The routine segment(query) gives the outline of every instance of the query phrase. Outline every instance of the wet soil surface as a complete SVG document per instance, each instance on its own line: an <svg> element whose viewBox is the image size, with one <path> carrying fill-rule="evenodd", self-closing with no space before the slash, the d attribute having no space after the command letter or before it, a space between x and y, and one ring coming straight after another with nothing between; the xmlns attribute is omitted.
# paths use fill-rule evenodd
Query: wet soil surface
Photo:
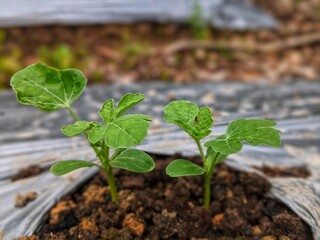
<svg viewBox="0 0 320 240"><path fill-rule="evenodd" d="M116 176L118 180L119 196L119 206L112 203L105 177L103 173L98 174L74 194L68 195L52 209L46 222L38 234L26 239L156 239L265 239L284 239L299 240L312 239L309 227L285 206L273 200L263 197L270 188L270 183L260 176L250 173L239 172L224 165L217 167L212 178L212 202L208 210L202 207L203 199L202 177L169 178L165 173L165 168L174 157L158 157L155 171L147 174L136 174L125 171L117 171Z"/></svg>

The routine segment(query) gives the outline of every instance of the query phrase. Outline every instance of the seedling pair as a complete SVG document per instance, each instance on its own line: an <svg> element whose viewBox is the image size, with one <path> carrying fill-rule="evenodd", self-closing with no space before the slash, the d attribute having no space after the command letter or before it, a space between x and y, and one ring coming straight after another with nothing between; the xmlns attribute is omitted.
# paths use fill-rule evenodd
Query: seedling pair
<svg viewBox="0 0 320 240"><path fill-rule="evenodd" d="M155 166L154 162L150 156L142 151L131 148L141 143L146 136L152 118L142 114L132 114L124 115L125 112L146 98L140 93L124 95L115 107L113 99L106 100L99 112L102 122L80 120L70 105L83 93L87 80L79 70L74 69L58 70L41 63L37 63L18 72L11 78L11 85L16 93L18 101L23 104L32 105L44 111L51 111L63 108L67 109L76 123L62 127L62 131L66 136L71 137L81 134L85 135L100 161L100 164L83 160L70 160L57 162L50 169L53 174L58 176L66 174L79 168L96 166L105 170L113 202L118 202L117 189L115 179L112 173L113 167L139 173L151 172ZM166 171L169 176L174 177L204 175L204 206L209 208L210 200L210 182L214 167L228 156L241 150L243 141L255 146L260 145L266 145L276 147L280 146L280 131L273 128L277 123L267 120L249 119L251 120L239 119L229 124L226 133L203 144L207 149L205 154L200 141L211 133L211 128L214 123L211 110L207 107L198 108L196 104L184 100L172 102L164 108L164 118L167 122L176 124L189 134L197 145L202 159L202 166L183 159L178 159L169 164Z"/></svg>

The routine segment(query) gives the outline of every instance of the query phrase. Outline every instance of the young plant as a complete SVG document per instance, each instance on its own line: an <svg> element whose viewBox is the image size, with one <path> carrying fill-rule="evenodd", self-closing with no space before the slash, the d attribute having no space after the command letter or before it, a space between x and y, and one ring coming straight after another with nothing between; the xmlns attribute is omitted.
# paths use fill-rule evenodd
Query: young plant
<svg viewBox="0 0 320 240"><path fill-rule="evenodd" d="M164 108L164 120L177 125L189 134L193 139L197 145L202 161L202 167L196 164L186 160L180 159L175 160L167 166L166 172L169 176L174 177L204 175L204 205L207 209L210 204L211 189L210 182L213 171L215 166L223 161L229 155L241 151L244 141L253 146L264 145L275 147L279 147L281 143L280 138L280 131L273 128L276 124L274 121L257 119L239 119L234 121L229 124L225 133L212 140L205 142L204 146L207 148L206 155L200 141L211 133L211 128L214 122L211 110L207 107L203 107L199 108L196 104L188 101L181 100L172 102Z"/></svg>
<svg viewBox="0 0 320 240"><path fill-rule="evenodd" d="M207 22L204 20L203 15L203 10L199 0L194 0L190 18L189 19L189 25L194 39L199 40L208 40L208 39L210 35L210 28Z"/></svg>
<svg viewBox="0 0 320 240"><path fill-rule="evenodd" d="M145 98L143 94L137 93L124 95L115 108L113 99L109 99L103 104L99 114L103 121L102 125L95 121L84 121L79 119L71 105L82 93L86 85L87 81L83 74L77 69L58 70L41 63L37 63L26 68L14 74L11 80L11 85L17 96L17 99L21 104L32 105L44 111L51 111L63 108L67 109L75 122L74 124L63 126L62 131L65 136L72 137L81 134L85 135L100 161L101 165L89 161L81 160L74 160L58 161L51 167L50 171L57 176L63 175L80 168L96 166L102 169L106 172L107 179L110 189L112 200L117 203L118 199L115 179L112 173L112 168L119 168L134 172L143 173L151 171L155 166L154 162L150 156L142 151L130 148L141 143L147 134L151 119L147 115L135 114L122 115L128 110L140 102ZM111 148L114 149L114 153L109 152Z"/></svg>

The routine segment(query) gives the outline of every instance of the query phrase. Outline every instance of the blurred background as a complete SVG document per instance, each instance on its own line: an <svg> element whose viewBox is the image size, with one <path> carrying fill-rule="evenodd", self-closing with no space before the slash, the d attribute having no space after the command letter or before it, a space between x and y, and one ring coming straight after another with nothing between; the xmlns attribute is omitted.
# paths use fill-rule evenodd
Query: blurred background
<svg viewBox="0 0 320 240"><path fill-rule="evenodd" d="M40 61L57 68L77 68L84 72L91 85L73 106L82 119L96 120L100 117L97 112L106 98L114 98L117 102L125 92L143 92L147 99L133 110L153 117L151 133L140 149L154 153L166 154L183 153L187 155L197 155L195 146L184 133L173 127L163 123L163 106L176 99L185 99L213 108L216 122L214 134L218 135L224 131L229 122L237 118L270 118L276 120L282 132L283 149L260 148L256 150L249 148L240 155L235 155L227 161L233 167L247 171L257 171L256 166L306 166L310 171L309 179L291 179L280 181L269 179L272 184L272 196L287 205L311 226L316 240L320 238L320 83L320 0L121 0L0 0L0 196L0 205L8 208L0 208L0 240L4 233L8 239L32 234L41 223L42 218L53 204L66 193L74 189L94 173L82 174L78 181L65 182L63 178L54 178L47 170L55 160L86 159L93 155L87 143L80 138L66 139L60 131L61 125L74 122L65 111L46 113L32 107L19 104L8 83L12 75L28 65ZM25 211L20 211L11 204L17 192L24 192L28 190L42 193ZM10 179L28 166L39 165L39 180L34 181L32 176L23 180L23 185Z"/></svg>
<svg viewBox="0 0 320 240"><path fill-rule="evenodd" d="M67 1L63 0L51 1L1 0L0 5L0 88L8 88L12 74L30 64L41 61L57 68L68 68L73 67L81 69L87 77L90 83L122 83L157 80L183 83L188 82L219 81L263 81L272 83L300 79L305 81L319 79L320 73L320 0L284 0L272 1L254 0L250 1L242 0L161 0L125 0L113 1L91 0Z"/></svg>

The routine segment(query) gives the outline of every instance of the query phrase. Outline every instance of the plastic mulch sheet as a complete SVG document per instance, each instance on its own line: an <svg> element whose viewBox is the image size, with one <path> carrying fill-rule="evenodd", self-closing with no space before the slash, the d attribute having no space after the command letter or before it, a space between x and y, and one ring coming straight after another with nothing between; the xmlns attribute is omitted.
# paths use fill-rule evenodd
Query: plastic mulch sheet
<svg viewBox="0 0 320 240"><path fill-rule="evenodd" d="M247 0L148 0L79 0L75 1L59 0L52 1L48 0L32 0L28 1L20 0L0 0L0 27L21 26L52 24L83 24L106 23L126 23L146 21L150 22L189 22L196 2L201 8L201 16L203 20L218 28L243 29L270 28L274 28L276 24L275 20L255 6Z"/></svg>
<svg viewBox="0 0 320 240"><path fill-rule="evenodd" d="M227 126L228 122L240 117L245 118L268 118L275 119L278 123L278 127L282 132L283 147L278 149L263 147L254 147L246 146L241 153L232 155L227 159L227 164L240 170L256 172L269 179L273 186L267 196L282 202L290 208L310 226L314 234L314 239L320 239L320 82L296 82L276 86L260 85L250 85L234 83L225 83L190 85L154 84L119 86L94 87L88 88L84 95L75 104L75 108L82 118L91 120L98 119L97 111L105 100L112 97L118 100L124 92L143 92L148 99L133 111L153 116L154 121L148 138L139 148L152 153L171 154L178 152L188 156L197 154L196 146L185 133L173 126L165 124L162 120L162 107L172 99L185 99L210 106L215 110L216 124L213 128L213 133L209 138L221 134ZM78 137L70 139L63 137L59 131L60 126L72 122L66 112L62 110L57 112L43 113L32 107L22 106L16 103L14 94L10 92L1 92L0 97L0 204L0 235L4 239L12 239L19 236L30 235L37 229L46 213L63 195L76 188L98 171L94 169L79 170L63 177L55 177L47 171L35 176L12 182L10 178L22 168L32 164L37 164L46 170L56 160L79 159L94 159L94 154L86 142L84 138ZM270 166L306 166L312 175L306 179L296 178L270 178L266 176L255 167ZM17 193L24 193L34 191L38 193L38 198L23 208L14 208L14 199Z"/></svg>

